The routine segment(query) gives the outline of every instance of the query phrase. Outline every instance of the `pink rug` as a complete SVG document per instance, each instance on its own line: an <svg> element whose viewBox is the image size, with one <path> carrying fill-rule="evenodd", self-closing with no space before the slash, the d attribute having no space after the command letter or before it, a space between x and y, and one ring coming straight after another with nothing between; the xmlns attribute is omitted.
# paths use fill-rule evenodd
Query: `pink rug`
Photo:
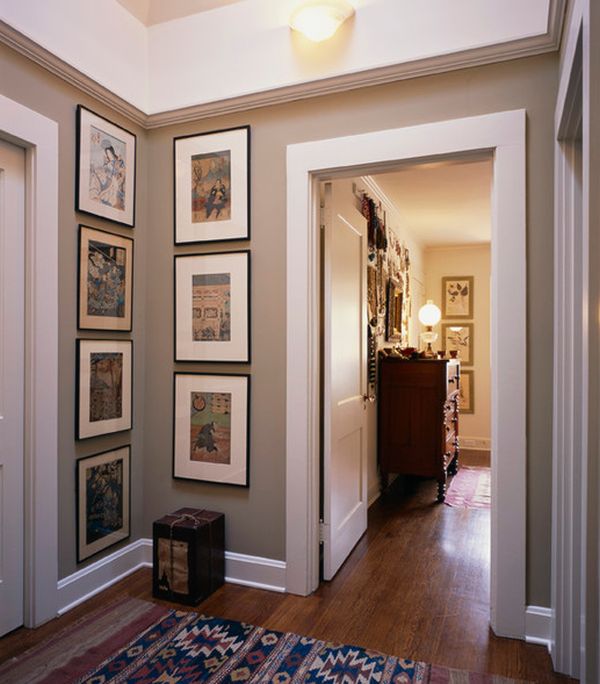
<svg viewBox="0 0 600 684"><path fill-rule="evenodd" d="M445 502L448 506L473 509L489 509L491 506L491 469L487 467L461 466L458 472L452 479L445 498Z"/></svg>

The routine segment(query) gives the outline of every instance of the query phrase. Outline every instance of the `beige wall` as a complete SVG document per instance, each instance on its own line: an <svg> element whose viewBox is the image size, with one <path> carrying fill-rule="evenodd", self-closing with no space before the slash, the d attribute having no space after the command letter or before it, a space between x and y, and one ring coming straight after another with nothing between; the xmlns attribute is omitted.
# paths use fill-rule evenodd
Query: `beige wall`
<svg viewBox="0 0 600 684"><path fill-rule="evenodd" d="M474 371L475 401L473 414L461 414L460 421L461 439L481 440L483 444L471 445L477 448L489 448L489 441L491 437L491 406L490 333L490 245L486 244L460 247L430 248L425 251L426 299L432 299L442 310L442 277L463 275L474 277L474 306L473 319L463 319L474 323L474 364L464 369ZM437 350L443 348L441 324L453 322L443 319L435 329L439 336L436 345Z"/></svg>
<svg viewBox="0 0 600 684"><path fill-rule="evenodd" d="M135 398L132 465L133 497L133 536L150 536L152 519L181 505L208 507L226 512L228 550L279 559L284 558L285 386L285 212L286 146L291 143L525 107L528 114L528 329L533 339L552 339L552 302L547 290L552 280L552 116L556 89L557 55L542 56L374 87L155 130L140 136L136 252L134 333L135 349ZM128 436L109 436L78 445L74 441L74 342L76 335L76 227L78 218L73 209L75 139L74 106L79 102L127 126L125 120L5 48L0 48L1 93L58 121L60 125L60 405L59 445L60 517L60 575L75 571L74 458L127 442ZM244 124L252 125L252 242L173 247L173 137ZM171 480L172 378L174 369L210 372L248 371L252 372L250 484L249 490L206 484ZM173 255L248 247L252 249L252 329L253 359L250 365L173 364ZM528 603L549 606L552 372L552 346L532 345L528 355ZM88 224L129 234L106 222L89 218Z"/></svg>
<svg viewBox="0 0 600 684"><path fill-rule="evenodd" d="M144 313L146 270L145 266L146 232L146 202L147 166L145 133L129 121L5 47L0 45L0 93L58 122L59 127L59 402L58 448L59 460L59 578L78 570L76 560L75 465L77 458L131 443L132 520L131 527L132 539L140 536L145 528L142 524L142 483L144 432L143 406L144 386ZM138 134L137 196L136 227L132 230L101 219L75 212L75 121L77 104L81 104ZM77 331L77 239L79 223L135 238L133 334L113 333L102 334ZM134 339L134 395L133 432L99 437L75 442L75 339L79 338Z"/></svg>

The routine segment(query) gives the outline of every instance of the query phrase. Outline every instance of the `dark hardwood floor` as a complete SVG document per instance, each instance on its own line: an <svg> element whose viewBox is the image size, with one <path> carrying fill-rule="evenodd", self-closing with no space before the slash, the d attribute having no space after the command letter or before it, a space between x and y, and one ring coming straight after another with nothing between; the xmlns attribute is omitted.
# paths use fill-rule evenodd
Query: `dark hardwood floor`
<svg viewBox="0 0 600 684"><path fill-rule="evenodd" d="M457 509L435 503L436 482L415 480L407 483L402 493L397 483L370 508L368 530L333 581L322 584L317 592L305 598L227 584L194 609L204 613L258 624L274 629L297 632L323 639L356 644L388 653L457 668L497 674L537 682L568 682L573 680L553 674L546 648L514 640L495 637L489 628L489 548L490 526L488 511ZM19 629L0 640L0 662L31 647L100 605L130 595L152 601L150 568L139 571L61 617L36 630Z"/></svg>

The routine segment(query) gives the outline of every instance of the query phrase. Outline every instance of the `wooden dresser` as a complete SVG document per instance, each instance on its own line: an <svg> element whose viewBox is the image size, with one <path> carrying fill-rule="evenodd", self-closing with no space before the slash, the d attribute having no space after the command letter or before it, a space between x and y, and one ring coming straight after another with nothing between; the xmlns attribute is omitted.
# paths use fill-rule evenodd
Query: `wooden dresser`
<svg viewBox="0 0 600 684"><path fill-rule="evenodd" d="M458 400L460 376L460 366L458 360L406 360L398 356L380 354L379 363L378 420L378 455L382 490L387 486L389 473L417 475L436 478L438 482L438 502L445 499L447 473L453 474L458 470L459 443L458 439L459 429Z"/></svg>

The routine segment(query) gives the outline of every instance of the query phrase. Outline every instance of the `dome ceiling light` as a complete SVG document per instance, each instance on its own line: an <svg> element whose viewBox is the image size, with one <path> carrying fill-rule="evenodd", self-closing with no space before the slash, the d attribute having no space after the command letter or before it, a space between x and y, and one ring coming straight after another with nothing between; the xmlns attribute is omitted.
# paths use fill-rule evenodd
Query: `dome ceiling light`
<svg viewBox="0 0 600 684"><path fill-rule="evenodd" d="M290 20L290 28L300 32L313 42L322 42L333 36L341 24L354 14L354 8L351 3L346 0L309 0L300 4L293 13Z"/></svg>

